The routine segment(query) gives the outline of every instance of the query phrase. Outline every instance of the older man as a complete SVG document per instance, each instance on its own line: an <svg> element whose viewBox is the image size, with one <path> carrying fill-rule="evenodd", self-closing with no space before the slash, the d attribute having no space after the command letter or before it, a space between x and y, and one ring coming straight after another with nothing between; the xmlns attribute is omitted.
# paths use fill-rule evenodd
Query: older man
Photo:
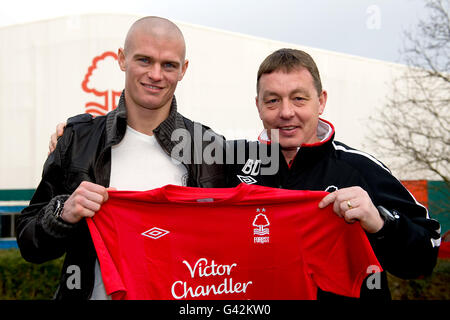
<svg viewBox="0 0 450 320"><path fill-rule="evenodd" d="M291 49L280 49L267 57L260 66L257 77L257 90L256 105L265 129L255 147L270 143L277 143L280 147L280 162L278 172L268 175L263 174L264 162L267 166L274 157L270 155L265 158L259 153L252 153L259 156L248 156L245 165L228 165L228 186L236 185L243 180L270 187L301 190L323 190L331 192L318 204L322 208L332 205L336 214L350 223L358 221L368 236L376 255L384 269L399 277L408 278L430 274L436 262L440 239L440 226L437 221L429 218L426 208L417 202L411 195L383 164L368 154L351 148L340 142L334 140L335 129L332 124L320 118L326 105L327 93L322 87L318 69L313 59L303 51ZM387 297L390 293L385 280L362 288L362 295ZM248 166L260 164L262 170L247 170ZM253 145L249 141L247 150Z"/></svg>

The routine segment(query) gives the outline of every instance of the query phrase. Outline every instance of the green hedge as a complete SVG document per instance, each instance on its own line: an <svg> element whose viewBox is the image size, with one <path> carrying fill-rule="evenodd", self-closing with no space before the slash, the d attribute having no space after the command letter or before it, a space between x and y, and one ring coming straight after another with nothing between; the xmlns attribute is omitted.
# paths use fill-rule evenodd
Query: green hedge
<svg viewBox="0 0 450 320"><path fill-rule="evenodd" d="M41 264L34 264L26 262L21 256L18 249L10 249L6 250L0 250L0 300L47 300L52 299L58 285L60 273L62 268L63 258L58 259Z"/></svg>
<svg viewBox="0 0 450 320"><path fill-rule="evenodd" d="M421 279L407 280L400 279L389 274L388 275L389 285L393 300L450 300L450 259L438 259L436 266L433 271L432 275Z"/></svg>
<svg viewBox="0 0 450 320"><path fill-rule="evenodd" d="M57 287L60 273L62 266L63 258L38 265L29 263L24 260L17 249L9 249L7 250L0 250L0 300L7 300L16 299L25 300L36 299L45 300L52 299ZM393 300L450 300L450 259L438 259L438 262L432 275L424 279L410 280L403 280L388 274L389 284Z"/></svg>

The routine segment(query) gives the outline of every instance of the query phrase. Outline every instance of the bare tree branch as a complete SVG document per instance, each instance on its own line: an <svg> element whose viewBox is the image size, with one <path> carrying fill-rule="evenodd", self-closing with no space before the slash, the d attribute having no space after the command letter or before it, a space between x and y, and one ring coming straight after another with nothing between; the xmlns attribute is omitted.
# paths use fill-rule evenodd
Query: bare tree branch
<svg viewBox="0 0 450 320"><path fill-rule="evenodd" d="M408 66L403 74L392 82L392 94L388 97L388 102L377 111L376 115L372 117L371 134L368 139L370 144L374 146L379 150L378 155L391 160L394 164L393 169L397 169L402 174L409 174L413 172L420 176L416 178L432 177L441 179L448 183L450 178L450 61L450 27L448 10L449 2L438 0L427 0L426 5L429 15L427 19L419 21L416 32L405 32L405 48L402 53Z"/></svg>

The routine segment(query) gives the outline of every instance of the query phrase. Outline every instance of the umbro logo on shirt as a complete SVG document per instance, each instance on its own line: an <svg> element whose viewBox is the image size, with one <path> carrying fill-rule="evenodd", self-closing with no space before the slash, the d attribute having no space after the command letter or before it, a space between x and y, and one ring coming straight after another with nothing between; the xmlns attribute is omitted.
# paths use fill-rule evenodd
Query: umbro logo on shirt
<svg viewBox="0 0 450 320"><path fill-rule="evenodd" d="M154 227L142 233L141 235L148 237L152 239L157 239L162 237L170 233L169 231L156 227Z"/></svg>
<svg viewBox="0 0 450 320"><path fill-rule="evenodd" d="M253 184L257 182L257 180L250 176L245 176L237 175L238 179L242 182L246 184Z"/></svg>

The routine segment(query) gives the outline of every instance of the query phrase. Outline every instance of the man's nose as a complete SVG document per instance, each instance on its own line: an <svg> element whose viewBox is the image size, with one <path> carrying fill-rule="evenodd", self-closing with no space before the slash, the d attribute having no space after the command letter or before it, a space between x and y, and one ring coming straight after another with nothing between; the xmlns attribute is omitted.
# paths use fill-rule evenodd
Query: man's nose
<svg viewBox="0 0 450 320"><path fill-rule="evenodd" d="M295 113L294 112L294 108L290 102L286 100L282 100L282 102L280 108L280 117L283 119L289 119L293 117Z"/></svg>
<svg viewBox="0 0 450 320"><path fill-rule="evenodd" d="M156 81L160 81L162 77L162 70L160 65L156 63L150 66L148 72L147 70L147 75L151 80Z"/></svg>

